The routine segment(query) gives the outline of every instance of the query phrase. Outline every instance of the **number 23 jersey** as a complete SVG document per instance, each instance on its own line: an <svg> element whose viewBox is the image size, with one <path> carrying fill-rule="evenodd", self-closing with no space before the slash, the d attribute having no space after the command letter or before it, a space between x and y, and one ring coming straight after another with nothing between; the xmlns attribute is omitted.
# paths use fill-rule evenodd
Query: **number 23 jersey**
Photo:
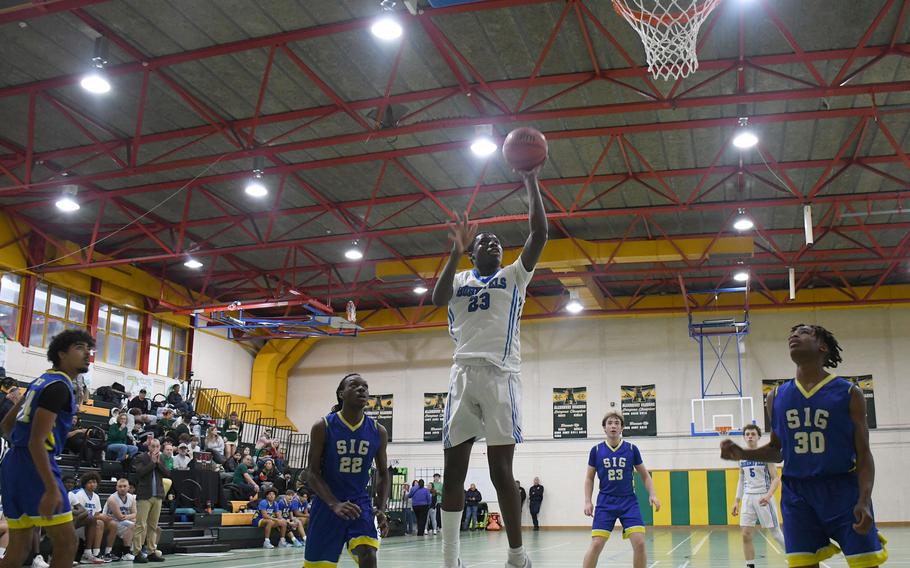
<svg viewBox="0 0 910 568"><path fill-rule="evenodd" d="M348 424L338 411L323 418L327 428L322 460L322 476L337 499L342 500L353 500L367 496L367 486L369 482L369 471L381 443L379 427L374 419L366 416L362 418L359 424L353 425Z"/></svg>
<svg viewBox="0 0 910 568"><path fill-rule="evenodd" d="M453 295L448 305L448 318L449 332L456 344L454 355L456 361L481 360L507 371L520 372L520 356L519 323L528 285L534 272L526 270L520 258L489 276L480 276L476 269L457 273L453 281Z"/></svg>
<svg viewBox="0 0 910 568"><path fill-rule="evenodd" d="M634 494L633 483L633 468L643 462L638 447L622 439L617 447L613 448L605 441L592 448L589 455L588 465L596 469L599 480L599 496L628 496Z"/></svg>

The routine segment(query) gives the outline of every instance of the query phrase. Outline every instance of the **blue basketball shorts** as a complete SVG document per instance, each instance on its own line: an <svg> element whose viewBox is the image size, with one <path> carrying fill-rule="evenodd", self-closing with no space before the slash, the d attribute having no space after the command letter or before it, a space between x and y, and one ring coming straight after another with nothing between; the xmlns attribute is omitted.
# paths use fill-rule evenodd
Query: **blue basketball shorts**
<svg viewBox="0 0 910 568"><path fill-rule="evenodd" d="M345 544L355 561L359 560L352 552L359 546L366 546L379 549L379 539L369 496L365 495L352 501L361 508L361 516L353 520L346 520L339 517L318 497L314 498L311 509L308 533L311 537L307 542L304 559L304 568L333 568L339 563Z"/></svg>
<svg viewBox="0 0 910 568"><path fill-rule="evenodd" d="M51 518L42 518L37 510L44 493L44 486L27 447L13 447L8 451L0 465L0 494L2 498L3 512L11 529L27 529L33 527L53 526L71 522L73 518L67 492L63 486L59 469L52 455L49 455L51 469L57 489L61 496L62 504Z"/></svg>
<svg viewBox="0 0 910 568"><path fill-rule="evenodd" d="M880 565L886 561L888 556L884 546L885 540L879 534L874 524L868 534L862 535L852 529L855 522L853 511L859 496L858 480L853 473L840 476L812 479L783 478L781 506L788 564L792 568L814 565L842 551L850 568L867 568Z"/></svg>
<svg viewBox="0 0 910 568"><path fill-rule="evenodd" d="M598 537L609 538L618 518L623 528L623 538L627 539L632 533L645 533L645 527L637 499L634 494L623 496L602 495L598 494L592 527L592 537Z"/></svg>

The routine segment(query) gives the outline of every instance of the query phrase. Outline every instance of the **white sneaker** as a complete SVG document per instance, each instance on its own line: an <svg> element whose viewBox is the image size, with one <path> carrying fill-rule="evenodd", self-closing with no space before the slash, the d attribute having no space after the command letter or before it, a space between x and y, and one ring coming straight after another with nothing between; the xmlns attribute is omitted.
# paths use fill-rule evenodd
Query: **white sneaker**
<svg viewBox="0 0 910 568"><path fill-rule="evenodd" d="M275 548L269 540L264 540L263 544L263 548L266 549L273 549Z"/></svg>
<svg viewBox="0 0 910 568"><path fill-rule="evenodd" d="M286 541L286 540L282 539L279 543L278 548L288 548L292 546Z"/></svg>
<svg viewBox="0 0 910 568"><path fill-rule="evenodd" d="M130 562L135 560L135 556L130 553L125 553L121 558L122 561L125 561Z"/></svg>
<svg viewBox="0 0 910 568"><path fill-rule="evenodd" d="M33 560L32 565L33 568L49 568L49 564L45 561L42 555L38 554Z"/></svg>
<svg viewBox="0 0 910 568"><path fill-rule="evenodd" d="M522 565L518 566L512 564L507 561L505 565L506 568L531 568L532 564L529 556L525 555L524 561Z"/></svg>
<svg viewBox="0 0 910 568"><path fill-rule="evenodd" d="M95 556L91 552L87 552L83 554L81 561L82 564L103 564L104 560Z"/></svg>

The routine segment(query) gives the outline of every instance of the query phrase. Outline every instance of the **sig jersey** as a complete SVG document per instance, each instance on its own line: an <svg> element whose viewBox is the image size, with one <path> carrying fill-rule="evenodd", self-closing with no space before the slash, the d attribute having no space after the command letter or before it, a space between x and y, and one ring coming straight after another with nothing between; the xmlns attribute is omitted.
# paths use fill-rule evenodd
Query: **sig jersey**
<svg viewBox="0 0 910 568"><path fill-rule="evenodd" d="M770 500L765 506L761 504L761 498L771 490L771 474L767 463L748 460L741 460L740 465L740 475L737 496L740 501L740 526L752 527L759 523L763 528L774 529L779 526L779 521L774 500Z"/></svg>
<svg viewBox="0 0 910 568"><path fill-rule="evenodd" d="M24 395L24 401L17 415L10 437L11 446L0 465L0 487L5 514L11 529L25 529L36 526L52 526L72 521L71 507L61 480L60 473L54 457L62 452L75 412L75 400L72 383L68 376L56 370L49 370L30 384ZM56 414L56 419L45 441L50 467L63 503L50 518L44 518L39 514L38 506L45 489L28 448L34 418L38 408L44 408Z"/></svg>
<svg viewBox="0 0 910 568"><path fill-rule="evenodd" d="M831 374L809 391L794 379L775 388L772 409L772 428L780 442L784 462L782 481L782 501L783 527L789 566L794 567L815 565L842 550L851 568L877 566L885 562L888 556L874 523L868 534L862 535L853 530L853 509L859 498L859 488L855 470L856 458L853 423L849 413L853 383Z"/></svg>
<svg viewBox="0 0 910 568"><path fill-rule="evenodd" d="M534 271L526 271L520 257L511 264L488 276L480 276L476 269L456 273L453 282L453 295L448 305L449 332L456 344L454 355L455 361L481 360L507 371L518 372L520 368L520 351L519 324L527 288Z"/></svg>
<svg viewBox="0 0 910 568"><path fill-rule="evenodd" d="M588 465L596 470L599 481L599 490L596 502L592 527L592 537L609 538L618 518L623 528L623 537L628 538L630 534L645 531L644 524L633 486L633 475L634 467L643 463L638 447L629 442L623 440L614 448L605 441L592 448L589 454Z"/></svg>
<svg viewBox="0 0 910 568"><path fill-rule="evenodd" d="M358 424L349 424L340 413L332 413L324 418L326 432L320 474L335 498L342 502L349 501L359 506L361 513L358 518L351 520L343 519L336 515L326 503L317 496L313 498L310 517L310 534L320 535L318 539L311 539L305 550L304 568L325 568L338 564L345 543L350 551L363 545L379 549L378 531L375 523L370 495L367 491L370 468L381 444L380 426L374 419L364 416Z"/></svg>

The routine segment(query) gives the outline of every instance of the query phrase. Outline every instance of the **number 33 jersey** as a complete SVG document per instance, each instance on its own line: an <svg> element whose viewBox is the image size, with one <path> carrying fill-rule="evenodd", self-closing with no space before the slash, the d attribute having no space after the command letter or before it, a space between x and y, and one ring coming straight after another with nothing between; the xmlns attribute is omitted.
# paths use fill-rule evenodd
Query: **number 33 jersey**
<svg viewBox="0 0 910 568"><path fill-rule="evenodd" d="M612 447L605 441L592 448L589 455L588 465L596 469L599 480L599 496L628 496L634 494L633 483L633 468L643 462L638 447L622 439L617 447Z"/></svg>
<svg viewBox="0 0 910 568"><path fill-rule="evenodd" d="M773 406L772 427L781 444L784 463L782 476L790 478L808 478L841 475L855 470L855 458L854 426L850 416L850 405L852 382L830 374L808 392L794 379L781 384L775 391Z"/></svg>
<svg viewBox="0 0 910 568"><path fill-rule="evenodd" d="M367 487L369 480L369 473L374 457L380 446L380 436L379 427L374 419L364 416L357 425L349 425L339 412L330 414L324 418L326 426L326 435L322 461L322 476L336 498L342 501L353 500L367 495Z"/></svg>
<svg viewBox="0 0 910 568"><path fill-rule="evenodd" d="M454 355L455 361L481 360L509 372L520 372L520 360L519 322L526 295L526 289L534 272L526 270L520 258L490 276L480 276L476 269L455 274L453 285L453 295L448 305L448 318L449 332L456 344Z"/></svg>

